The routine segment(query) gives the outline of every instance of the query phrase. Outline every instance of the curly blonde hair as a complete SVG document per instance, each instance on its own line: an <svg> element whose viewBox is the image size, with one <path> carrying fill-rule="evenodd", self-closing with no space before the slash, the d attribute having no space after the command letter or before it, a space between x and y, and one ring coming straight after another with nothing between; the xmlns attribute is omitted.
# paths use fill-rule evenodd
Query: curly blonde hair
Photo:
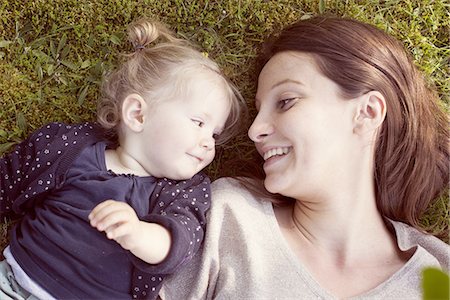
<svg viewBox="0 0 450 300"><path fill-rule="evenodd" d="M116 69L103 78L100 97L97 108L97 119L100 125L111 132L115 136L120 135L121 111L123 100L132 93L136 93L142 96L151 103L173 98L182 93L196 77L192 75L208 72L215 75L208 74L209 77L214 76L223 87L227 95L231 108L230 113L223 132L218 143L224 142L234 135L240 128L241 115L245 110L245 102L237 89L222 73L217 64L201 52L197 50L188 41L178 38L163 23L141 19L128 26L128 38L134 48L134 53L124 55L125 59Z"/></svg>

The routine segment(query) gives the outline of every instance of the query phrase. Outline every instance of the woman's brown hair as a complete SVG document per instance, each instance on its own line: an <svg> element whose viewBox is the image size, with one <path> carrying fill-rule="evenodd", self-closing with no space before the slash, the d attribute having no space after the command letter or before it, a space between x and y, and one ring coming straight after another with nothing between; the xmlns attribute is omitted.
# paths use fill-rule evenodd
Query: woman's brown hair
<svg viewBox="0 0 450 300"><path fill-rule="evenodd" d="M312 55L321 73L338 84L344 97L354 98L372 90L380 91L387 101L387 115L379 134L375 152L375 179L377 205L382 215L420 228L419 219L433 200L446 189L449 181L449 152L448 145L449 139L448 122L445 114L439 106L439 99L434 89L429 86L399 41L374 26L345 18L319 16L298 22L282 30L280 34L265 44L258 60L258 74L264 66L275 54L286 51L295 51L307 53ZM260 180L262 172L253 170Z"/></svg>

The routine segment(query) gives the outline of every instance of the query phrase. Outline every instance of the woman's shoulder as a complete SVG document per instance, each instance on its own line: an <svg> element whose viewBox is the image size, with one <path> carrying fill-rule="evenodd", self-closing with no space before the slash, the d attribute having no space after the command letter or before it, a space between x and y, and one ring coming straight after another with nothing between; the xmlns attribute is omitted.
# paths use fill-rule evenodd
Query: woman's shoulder
<svg viewBox="0 0 450 300"><path fill-rule="evenodd" d="M443 269L448 270L450 262L450 245L439 239L433 235L422 232L411 226L402 222L390 220L395 230L398 244L401 250L405 250L419 246L424 249L426 253L437 261Z"/></svg>
<svg viewBox="0 0 450 300"><path fill-rule="evenodd" d="M243 184L238 178L226 177L222 177L212 182L211 186L212 200L216 204L224 204L233 206L236 205L243 205L243 203L247 203L252 205L256 205L260 206L267 202L266 200L260 199L250 192Z"/></svg>
<svg viewBox="0 0 450 300"><path fill-rule="evenodd" d="M246 182L236 178L224 177L214 181L211 185L211 197L210 220L215 219L219 216L221 218L227 216L242 219L248 218L248 216L253 216L253 218L261 218L262 222L268 215L273 215L273 209L271 201L269 199L261 198L250 191L243 182Z"/></svg>
<svg viewBox="0 0 450 300"><path fill-rule="evenodd" d="M240 183L238 179L237 178L229 177L222 177L213 181L211 185L212 189L216 191L233 189L245 189Z"/></svg>

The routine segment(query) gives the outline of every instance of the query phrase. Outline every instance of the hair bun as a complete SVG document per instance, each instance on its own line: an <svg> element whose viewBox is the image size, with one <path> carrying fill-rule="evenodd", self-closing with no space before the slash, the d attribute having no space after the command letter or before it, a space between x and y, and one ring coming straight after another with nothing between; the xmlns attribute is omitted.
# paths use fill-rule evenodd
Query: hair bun
<svg viewBox="0 0 450 300"><path fill-rule="evenodd" d="M150 44L154 42L159 38L164 38L165 40L172 41L176 39L171 31L164 25L158 22L154 21L149 21L145 19L139 19L131 24L128 28L128 39L132 44L135 51L142 50Z"/></svg>

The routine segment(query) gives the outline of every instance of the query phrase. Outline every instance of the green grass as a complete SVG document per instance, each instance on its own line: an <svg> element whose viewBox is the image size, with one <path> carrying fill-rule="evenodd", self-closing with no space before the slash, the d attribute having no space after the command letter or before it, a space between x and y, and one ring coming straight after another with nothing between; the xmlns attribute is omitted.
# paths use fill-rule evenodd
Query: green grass
<svg viewBox="0 0 450 300"><path fill-rule="evenodd" d="M132 50L124 38L124 28L133 20L142 16L157 19L167 24L181 35L197 44L222 66L225 72L238 86L251 107L255 89L253 69L255 55L261 42L273 31L304 17L325 13L351 17L373 24L385 30L403 42L412 54L417 65L430 79L430 84L436 85L444 107L448 112L450 90L449 67L450 49L449 45L450 5L447 0L330 0L276 1L264 0L182 1L138 0L103 0L91 1L69 0L46 0L28 1L25 6L23 0L9 0L0 3L0 108L0 154L5 152L35 129L50 121L76 122L95 119L95 103L98 96L101 76L116 63L119 53ZM246 157L253 148L244 131L233 142L218 151L217 159L208 169L214 179L222 173L228 160L237 156ZM443 239L448 242L448 227L449 209L448 196L443 196L429 211L423 220L424 224L434 226L436 232L444 232Z"/></svg>

